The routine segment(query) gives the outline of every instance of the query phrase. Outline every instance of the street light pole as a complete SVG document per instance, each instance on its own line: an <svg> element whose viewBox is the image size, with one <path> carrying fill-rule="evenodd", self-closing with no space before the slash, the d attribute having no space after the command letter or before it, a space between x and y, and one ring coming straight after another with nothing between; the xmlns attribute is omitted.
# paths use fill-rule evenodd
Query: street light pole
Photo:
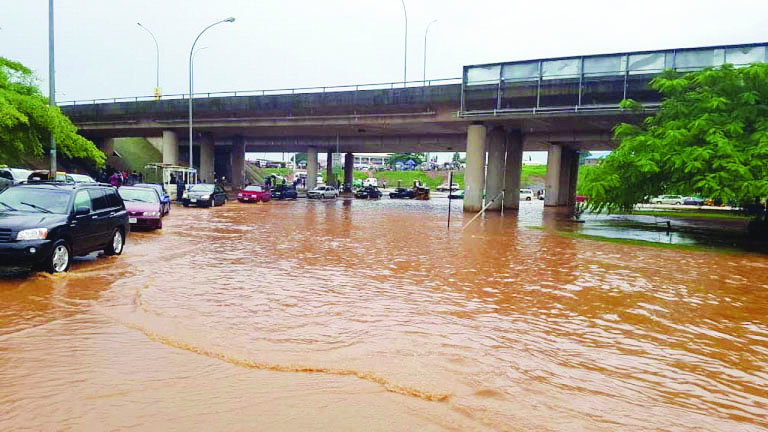
<svg viewBox="0 0 768 432"><path fill-rule="evenodd" d="M401 0L403 8L405 20L405 25L404 48L404 76L403 81L404 87L406 87L407 77L407 43L408 23L406 7L404 1L405 0Z"/></svg>
<svg viewBox="0 0 768 432"><path fill-rule="evenodd" d="M54 50L54 11L53 0L49 0L49 103L51 107L55 106L55 73ZM51 131L50 142L51 148L50 152L51 160L51 178L55 178L55 173L57 170L57 151L55 137Z"/></svg>
<svg viewBox="0 0 768 432"><path fill-rule="evenodd" d="M192 65L194 50L194 48L198 40L207 30L216 25L226 22L230 23L235 21L235 17L229 17L229 18L213 23L202 30L195 39L190 50L189 59L189 99L188 103L189 117L189 168L193 168L193 100L192 102L193 94L193 80Z"/></svg>
<svg viewBox="0 0 768 432"><path fill-rule="evenodd" d="M160 57L159 52L159 46L155 36L149 29L144 26L139 22L137 22L137 25L145 30L149 33L153 40L155 44L156 48L156 79L155 96L158 97L160 88L159 83L159 61Z"/></svg>
<svg viewBox="0 0 768 432"><path fill-rule="evenodd" d="M425 31L424 42L424 51L423 60L424 64L423 69L423 82L425 86L426 84L426 73L427 51L427 37L430 27L433 23L437 22L437 19L430 21Z"/></svg>

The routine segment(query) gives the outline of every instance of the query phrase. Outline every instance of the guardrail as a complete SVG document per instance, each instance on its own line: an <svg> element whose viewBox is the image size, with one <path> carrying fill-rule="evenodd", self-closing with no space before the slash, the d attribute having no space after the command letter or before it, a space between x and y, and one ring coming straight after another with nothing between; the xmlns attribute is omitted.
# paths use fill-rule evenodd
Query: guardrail
<svg viewBox="0 0 768 432"><path fill-rule="evenodd" d="M401 88L419 88L462 83L462 78L443 78L437 79L414 81L343 85L274 89L248 90L192 93L193 99L203 99L217 97L260 96L324 93L334 92L376 90L383 90ZM184 100L189 99L189 93L177 93L158 97L154 95L144 96L103 98L63 101L57 103L58 106L66 106L89 105L104 103L159 101L170 100Z"/></svg>

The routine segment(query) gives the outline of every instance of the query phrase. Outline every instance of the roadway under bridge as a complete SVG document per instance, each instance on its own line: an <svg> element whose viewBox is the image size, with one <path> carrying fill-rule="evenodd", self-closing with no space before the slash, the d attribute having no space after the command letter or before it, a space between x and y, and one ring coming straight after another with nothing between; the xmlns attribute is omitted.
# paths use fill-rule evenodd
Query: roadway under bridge
<svg viewBox="0 0 768 432"><path fill-rule="evenodd" d="M574 205L579 152L585 150L609 150L614 148L611 129L620 122L637 123L657 109L661 96L647 87L650 80L665 70L689 71L731 63L737 66L768 61L767 43L743 45L585 56L466 66L460 79L420 82L202 94L193 95L193 162L202 179L210 180L222 157L235 185L243 184L246 152L308 152L308 187L314 187L318 153L346 153L345 183L350 182L353 152L417 152L462 151L467 153L464 210L475 212L505 189L505 200L492 203L489 210L518 208L522 151L549 151L545 206ZM189 159L189 95L170 95L158 100L150 97L63 102L61 107L78 128L80 134L99 143L114 137L162 137L163 162L184 165ZM635 113L619 110L619 102L627 97L646 104L646 112Z"/></svg>

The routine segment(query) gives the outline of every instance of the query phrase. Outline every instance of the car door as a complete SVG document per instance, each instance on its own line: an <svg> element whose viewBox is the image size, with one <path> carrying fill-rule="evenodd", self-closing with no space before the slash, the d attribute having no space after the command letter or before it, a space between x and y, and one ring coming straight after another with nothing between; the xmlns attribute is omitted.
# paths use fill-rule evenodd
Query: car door
<svg viewBox="0 0 768 432"><path fill-rule="evenodd" d="M91 199L92 210L91 217L93 225L94 235L93 248L97 249L101 246L108 244L111 238L112 230L110 210L106 195L105 190L100 188L87 189Z"/></svg>
<svg viewBox="0 0 768 432"><path fill-rule="evenodd" d="M94 243L94 223L92 217L92 208L91 197L87 190L77 190L75 196L72 211L73 216L70 223L70 232L72 236L72 245L74 255L82 255L92 250ZM80 207L87 207L91 213L79 216L75 215L75 211Z"/></svg>

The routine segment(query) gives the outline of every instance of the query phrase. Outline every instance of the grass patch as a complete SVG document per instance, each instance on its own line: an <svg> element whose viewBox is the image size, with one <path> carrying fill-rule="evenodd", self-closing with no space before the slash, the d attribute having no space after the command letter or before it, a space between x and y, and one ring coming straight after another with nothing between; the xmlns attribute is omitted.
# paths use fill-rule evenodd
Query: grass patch
<svg viewBox="0 0 768 432"><path fill-rule="evenodd" d="M747 253L743 250L721 246L692 245L688 244L665 243L642 240L609 237L571 232L559 231L548 229L544 227L530 227L528 228L538 229L568 238L580 239L632 246L639 246L688 251L700 251L724 253L738 253L740 254Z"/></svg>
<svg viewBox="0 0 768 432"><path fill-rule="evenodd" d="M134 171L148 173L144 171L144 166L149 163L154 163L162 160L162 154L149 141L144 138L114 138L113 149L119 153L121 157L113 155L108 155L107 164L119 169L126 171Z"/></svg>
<svg viewBox="0 0 768 432"><path fill-rule="evenodd" d="M745 220L750 219L750 217L731 212L719 211L681 211L673 210L663 211L665 210L657 211L640 210L629 213L615 213L613 214L634 215L641 215L662 217L684 219L718 219L741 220Z"/></svg>

